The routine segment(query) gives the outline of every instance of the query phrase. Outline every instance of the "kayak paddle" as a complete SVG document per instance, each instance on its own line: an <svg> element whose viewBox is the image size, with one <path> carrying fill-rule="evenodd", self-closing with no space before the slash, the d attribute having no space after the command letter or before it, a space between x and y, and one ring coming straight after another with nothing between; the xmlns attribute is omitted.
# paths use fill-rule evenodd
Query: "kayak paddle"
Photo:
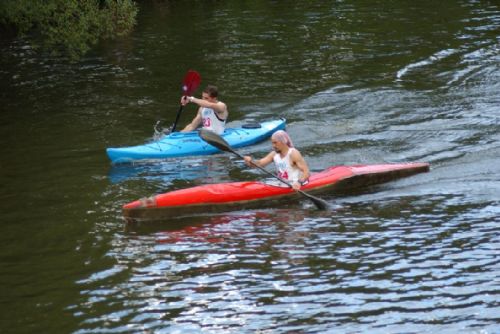
<svg viewBox="0 0 500 334"><path fill-rule="evenodd" d="M202 128L199 132L200 137L205 141L211 145L223 151L229 152L234 154L244 160L244 156L234 150L227 142L224 138L217 134L212 131L208 130ZM329 204L325 201L315 196L309 194L299 189L298 188L297 192L311 200L319 210L329 210ZM277 179L288 186L288 187L292 188L292 185L287 181L259 166L253 162L250 162L257 168L269 175Z"/></svg>
<svg viewBox="0 0 500 334"><path fill-rule="evenodd" d="M198 87L201 81L201 77L200 77L199 73L193 70L188 70L188 71L184 78L183 83L182 89L183 91L183 96L191 96ZM171 132L174 132L176 128L179 118L183 108L183 105L181 104L176 116L176 118L171 130Z"/></svg>

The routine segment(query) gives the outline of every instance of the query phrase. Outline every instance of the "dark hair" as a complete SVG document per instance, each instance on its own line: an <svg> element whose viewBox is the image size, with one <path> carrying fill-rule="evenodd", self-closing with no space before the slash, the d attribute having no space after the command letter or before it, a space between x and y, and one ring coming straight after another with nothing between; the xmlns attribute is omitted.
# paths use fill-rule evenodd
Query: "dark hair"
<svg viewBox="0 0 500 334"><path fill-rule="evenodd" d="M207 85L203 92L208 93L210 97L214 98L218 97L218 90L216 86L212 85Z"/></svg>

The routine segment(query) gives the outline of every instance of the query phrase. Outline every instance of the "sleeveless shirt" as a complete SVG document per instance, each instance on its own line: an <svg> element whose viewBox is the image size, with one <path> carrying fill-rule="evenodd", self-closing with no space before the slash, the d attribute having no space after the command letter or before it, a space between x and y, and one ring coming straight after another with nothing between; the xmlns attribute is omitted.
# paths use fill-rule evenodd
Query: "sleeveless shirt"
<svg viewBox="0 0 500 334"><path fill-rule="evenodd" d="M212 108L202 108L201 113L203 128L210 130L218 134L222 134L224 132L226 120L221 120Z"/></svg>
<svg viewBox="0 0 500 334"><path fill-rule="evenodd" d="M299 180L301 170L296 167L291 165L290 156L294 148L290 148L285 156L286 157L281 158L280 154L276 153L273 158L277 171L277 175L282 178L289 181L293 182L297 182Z"/></svg>

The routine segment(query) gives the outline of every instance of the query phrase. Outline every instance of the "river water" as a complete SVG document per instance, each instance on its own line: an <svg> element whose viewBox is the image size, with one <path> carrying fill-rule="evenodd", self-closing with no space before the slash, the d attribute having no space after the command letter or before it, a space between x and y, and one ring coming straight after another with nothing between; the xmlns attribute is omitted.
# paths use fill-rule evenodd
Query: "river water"
<svg viewBox="0 0 500 334"><path fill-rule="evenodd" d="M125 38L102 43L77 63L34 50L22 39L0 39L1 139L0 332L10 333L499 333L500 250L500 7L496 1L461 1L209 2L190 1L142 4L135 33ZM126 227L121 212L122 204L149 195L204 183L258 179L263 176L228 154L170 160L112 167L105 154L105 147L139 144L151 138L156 120L172 124L178 107L182 77L191 67L202 74L202 86L212 82L220 87L221 99L229 105L232 124L286 117L288 131L314 171L333 165L420 161L431 163L430 172L350 192L321 195L338 209L329 213L319 212L307 201L208 216L173 218ZM260 157L271 149L268 141L240 150ZM181 116L181 126L195 115L191 105Z"/></svg>

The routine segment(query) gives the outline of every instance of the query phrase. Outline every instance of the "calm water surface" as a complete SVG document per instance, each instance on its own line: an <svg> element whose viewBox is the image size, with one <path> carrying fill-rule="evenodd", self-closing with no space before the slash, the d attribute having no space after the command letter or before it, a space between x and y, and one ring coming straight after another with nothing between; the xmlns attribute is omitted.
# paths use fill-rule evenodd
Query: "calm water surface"
<svg viewBox="0 0 500 334"><path fill-rule="evenodd" d="M23 39L0 39L1 155L0 329L4 333L500 333L499 301L500 283L500 175L500 8L496 1L427 1L249 2L188 2L142 6L135 33L121 40L103 43L78 63L34 51ZM213 83L221 88L221 99L229 104L232 124L286 117L289 132L314 171L336 164L372 164L388 162L424 161L431 163L431 172L350 192L324 194L325 199L339 208L332 213L319 212L307 201L260 209L186 218L166 217L161 221L125 226L120 206L141 197L199 184L262 178L228 153L112 167L105 154L105 147L138 144L152 138L154 122L173 123L178 106L181 79L190 67L202 73L202 85ZM240 150L261 157L271 148L268 141ZM187 107L181 118L182 126L194 116L195 110Z"/></svg>

